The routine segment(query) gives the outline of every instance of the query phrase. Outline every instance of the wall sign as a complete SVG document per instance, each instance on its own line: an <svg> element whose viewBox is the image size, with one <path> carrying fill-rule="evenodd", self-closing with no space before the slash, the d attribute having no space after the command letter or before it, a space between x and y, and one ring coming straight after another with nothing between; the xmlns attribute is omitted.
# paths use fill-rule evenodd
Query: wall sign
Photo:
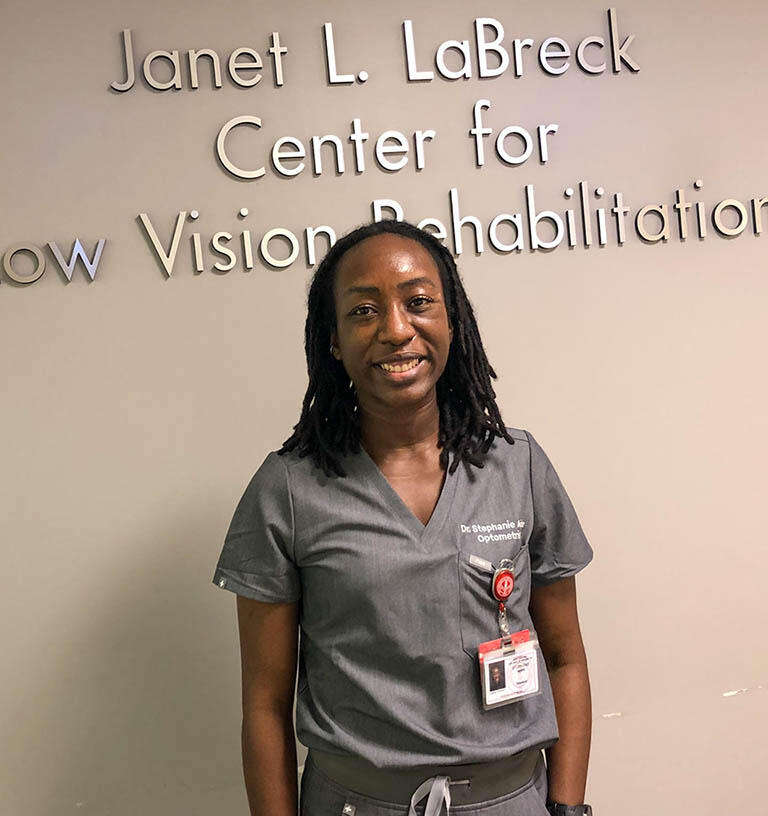
<svg viewBox="0 0 768 816"><path fill-rule="evenodd" d="M652 244L716 235L732 239L748 229L758 237L763 231L763 213L768 197L756 195L747 201L727 197L709 206L700 197L705 180L698 178L665 193L662 200L643 203L626 201L622 191L610 191L578 178L563 187L561 201L543 200L531 183L520 190L523 206L483 219L465 210L458 187L447 188L438 213L408 213L398 200L380 198L366 203L371 219L406 217L447 242L456 256L470 248L480 255L488 249L505 254L570 247L621 246L630 239ZM487 124L492 85L484 84L484 90L453 133L442 133L422 120L407 132L386 128L374 131L359 117L340 123L335 132L262 138L265 118L245 112L218 124L212 147L222 173L240 183L259 185L269 175L291 180L302 177L395 174L410 166L421 171L429 166L431 149L437 141L470 139L477 173L490 165L516 167L531 162L544 167L567 135L556 121L511 122L496 130ZM608 8L599 31L571 43L552 35L538 42L529 37L507 38L502 20L480 16L473 21L471 38L446 40L431 46L410 20L401 20L398 57L391 65L406 85L465 80L524 79L537 70L555 78L574 70L605 78L640 71L633 34L622 31L615 8ZM310 268L338 236L329 224L311 224L297 230L275 223L258 232L247 222L248 207L235 208L236 228L201 231L199 211L192 209L175 212L173 230L163 233L155 223L169 218L146 210L137 214L136 226L145 236L155 263L150 268L168 278L183 268L195 274L207 271L253 270L257 265L280 270L297 264ZM291 65L304 55L293 52L278 31L268 33L263 51L237 44L224 54L210 48L137 51L133 31L125 28L120 37L120 77L107 84L107 92L124 95L146 92L217 92L227 83L257 94L268 76L276 93L291 81ZM27 285L39 280L52 260L69 283L78 267L94 281L103 260L107 238L94 236L86 242L74 237L71 252L57 244L14 244L3 251L2 268L6 280ZM335 40L333 24L327 21L321 31L325 75L328 85L364 85L372 76L365 66L349 66ZM234 159L228 147L235 131L252 137L248 161ZM191 246L188 267L178 257L182 239ZM32 259L32 273L20 269L22 254Z"/></svg>

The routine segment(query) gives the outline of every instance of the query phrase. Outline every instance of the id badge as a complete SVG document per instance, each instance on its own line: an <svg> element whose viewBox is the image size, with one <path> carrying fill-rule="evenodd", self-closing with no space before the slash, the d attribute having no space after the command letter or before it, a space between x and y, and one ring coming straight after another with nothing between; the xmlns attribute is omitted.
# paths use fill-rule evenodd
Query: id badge
<svg viewBox="0 0 768 816"><path fill-rule="evenodd" d="M478 655L483 706L485 710L516 702L541 693L539 670L540 656L537 639L526 629L510 634L506 609L506 603L515 589L514 562L503 558L497 567L476 556L472 556L480 567L492 572L493 577L490 583L490 594L498 606L498 623L500 638L482 643L478 647Z"/></svg>
<svg viewBox="0 0 768 816"><path fill-rule="evenodd" d="M478 646L478 654L483 706L485 710L513 703L541 693L539 674L539 652L537 638L532 638L528 629L494 640L483 643Z"/></svg>

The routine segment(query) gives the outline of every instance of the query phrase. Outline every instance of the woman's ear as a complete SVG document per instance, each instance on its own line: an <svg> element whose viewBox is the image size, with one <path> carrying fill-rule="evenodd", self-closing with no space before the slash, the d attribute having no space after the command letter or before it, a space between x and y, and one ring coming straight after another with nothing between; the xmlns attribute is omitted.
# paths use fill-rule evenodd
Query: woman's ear
<svg viewBox="0 0 768 816"><path fill-rule="evenodd" d="M331 333L330 352L335 359L340 361L341 357L337 342L337 336L335 331Z"/></svg>

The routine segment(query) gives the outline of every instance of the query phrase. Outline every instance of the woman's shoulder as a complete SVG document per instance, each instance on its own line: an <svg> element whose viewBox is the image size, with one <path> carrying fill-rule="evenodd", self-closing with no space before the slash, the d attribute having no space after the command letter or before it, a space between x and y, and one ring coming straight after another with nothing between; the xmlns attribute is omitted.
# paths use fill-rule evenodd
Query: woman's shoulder
<svg viewBox="0 0 768 816"><path fill-rule="evenodd" d="M536 440L529 430L511 426L505 426L508 438L499 436L495 438L486 456L485 463L485 469L500 468L504 469L513 468L517 470L522 467L529 468L537 459L541 450Z"/></svg>
<svg viewBox="0 0 768 816"><path fill-rule="evenodd" d="M517 442L522 442L525 444L529 444L529 432L524 429L508 426L504 426L509 436Z"/></svg>
<svg viewBox="0 0 768 816"><path fill-rule="evenodd" d="M269 453L264 464L276 468L280 468L287 476L289 483L293 486L297 485L305 489L314 486L321 488L327 487L330 478L315 462L313 456L309 454L301 456L295 449L288 451L279 449Z"/></svg>
<svg viewBox="0 0 768 816"><path fill-rule="evenodd" d="M317 483L316 469L310 457L301 457L295 452L284 452L280 448L268 452L249 479L243 495L243 502L258 506L276 502L288 507L292 504L294 496L312 492L313 482Z"/></svg>
<svg viewBox="0 0 768 816"><path fill-rule="evenodd" d="M266 482L271 481L278 482L283 481L295 472L311 472L314 467L311 456L302 457L295 451L288 451L278 448L267 453L258 468L254 477Z"/></svg>
<svg viewBox="0 0 768 816"><path fill-rule="evenodd" d="M520 428L505 426L507 437L497 435L484 455L481 469L488 478L493 478L492 474L502 470L517 469L529 461L529 443L526 431ZM475 468L469 468L470 472Z"/></svg>
<svg viewBox="0 0 768 816"><path fill-rule="evenodd" d="M495 438L491 447L489 453L503 457L510 456L517 457L523 452L527 454L530 444L530 437L529 432L524 429L509 426L505 426L508 438L500 436Z"/></svg>

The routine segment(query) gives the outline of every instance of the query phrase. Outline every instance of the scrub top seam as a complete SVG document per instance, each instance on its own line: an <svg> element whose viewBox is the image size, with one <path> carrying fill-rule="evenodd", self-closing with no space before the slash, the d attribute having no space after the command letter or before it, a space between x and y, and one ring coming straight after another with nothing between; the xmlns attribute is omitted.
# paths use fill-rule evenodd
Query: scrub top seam
<svg viewBox="0 0 768 816"><path fill-rule="evenodd" d="M529 451L529 483L531 499L532 518L531 523L531 531L528 542L530 552L530 544L533 537L536 526L536 512L533 486L532 467L532 446L530 440L530 436L527 430L524 430L528 441Z"/></svg>
<svg viewBox="0 0 768 816"><path fill-rule="evenodd" d="M286 483L288 491L288 496L291 518L291 555L294 565L296 562L296 528L294 504L292 486L291 482L290 471L282 456L280 457L286 476Z"/></svg>

